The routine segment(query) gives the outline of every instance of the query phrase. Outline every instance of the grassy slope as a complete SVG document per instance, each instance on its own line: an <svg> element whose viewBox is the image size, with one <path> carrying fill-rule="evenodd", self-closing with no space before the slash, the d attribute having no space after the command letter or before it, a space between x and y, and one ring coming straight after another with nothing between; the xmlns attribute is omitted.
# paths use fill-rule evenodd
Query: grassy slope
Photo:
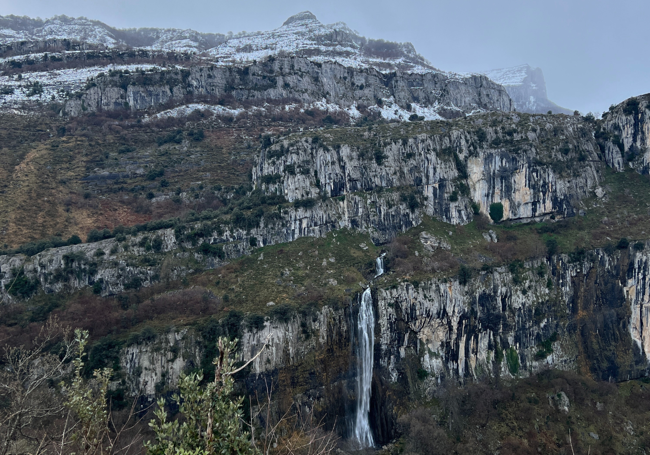
<svg viewBox="0 0 650 455"><path fill-rule="evenodd" d="M193 128L192 122L183 126L183 143L172 142L159 146L156 140L178 130L178 124L157 124L150 126L137 126L104 119L99 125L90 123L92 119L78 120L72 124L45 117L23 117L3 115L0 121L12 126L0 130L0 244L11 247L56 235L67 237L75 233L83 238L93 228L111 228L121 224L128 226L185 212L197 205L192 199L202 191L215 185L236 186L246 183L252 155L256 153L258 132L254 129L244 132L234 129L215 129L207 132L201 142L188 138L187 132ZM179 205L170 201L150 202L145 195L174 194L178 188L187 193L189 204ZM119 172L125 176L117 180L94 180L87 177ZM165 176L147 179L148 171L165 169ZM66 134L61 138L57 132L60 127L66 127ZM162 187L160 182L164 178L168 186Z"/></svg>

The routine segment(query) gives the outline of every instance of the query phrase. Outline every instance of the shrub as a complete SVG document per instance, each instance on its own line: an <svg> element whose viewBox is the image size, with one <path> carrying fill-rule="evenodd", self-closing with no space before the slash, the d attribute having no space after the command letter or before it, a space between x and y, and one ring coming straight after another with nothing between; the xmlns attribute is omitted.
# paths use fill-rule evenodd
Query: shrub
<svg viewBox="0 0 650 455"><path fill-rule="evenodd" d="M639 108L639 101L635 98L630 98L626 103L623 109L623 113L626 115L634 115L638 114Z"/></svg>
<svg viewBox="0 0 650 455"><path fill-rule="evenodd" d="M151 242L151 246L154 252L158 253L162 251L163 244L163 240L159 237L157 236L153 238Z"/></svg>
<svg viewBox="0 0 650 455"><path fill-rule="evenodd" d="M67 241L68 245L74 245L81 244L82 242L82 241L78 235L72 235Z"/></svg>
<svg viewBox="0 0 650 455"><path fill-rule="evenodd" d="M126 154L135 151L135 148L127 145L123 145L118 148L118 153L121 154Z"/></svg>
<svg viewBox="0 0 650 455"><path fill-rule="evenodd" d="M400 197L401 201L407 204L408 207L411 212L414 212L418 207L419 209L420 204L415 194L413 193L407 193L409 194L402 193Z"/></svg>
<svg viewBox="0 0 650 455"><path fill-rule="evenodd" d="M548 255L551 256L555 255L558 251L558 243L556 239L554 238L550 238L546 240L546 244Z"/></svg>
<svg viewBox="0 0 650 455"><path fill-rule="evenodd" d="M203 140L205 136L204 134L204 130L203 129L199 129L197 130L190 130L189 134L191 138L195 141L199 142Z"/></svg>
<svg viewBox="0 0 650 455"><path fill-rule="evenodd" d="M476 136L479 143L480 144L484 143L487 139L487 135L486 131L481 128L479 128L476 133Z"/></svg>
<svg viewBox="0 0 650 455"><path fill-rule="evenodd" d="M249 330L253 330L258 331L263 329L265 325L265 320L264 316L256 314L251 314L246 317L245 323Z"/></svg>
<svg viewBox="0 0 650 455"><path fill-rule="evenodd" d="M122 346L121 342L110 336L106 336L94 343L88 355L88 360L84 367L84 376L89 377L91 376L93 371L97 369L108 368L115 370L119 370L119 357Z"/></svg>
<svg viewBox="0 0 650 455"><path fill-rule="evenodd" d="M569 259L571 263L581 262L585 260L586 256L586 251L585 249L580 247L576 247L574 251L569 253Z"/></svg>
<svg viewBox="0 0 650 455"><path fill-rule="evenodd" d="M148 172L146 178L151 181L155 180L156 178L164 176L165 172L163 168L158 168L160 169L153 169Z"/></svg>
<svg viewBox="0 0 650 455"><path fill-rule="evenodd" d="M155 341L157 337L156 331L152 327L146 326L140 332L132 333L129 338L127 344L130 345L149 343Z"/></svg>
<svg viewBox="0 0 650 455"><path fill-rule="evenodd" d="M181 129L169 133L165 136L159 136L156 140L158 146L161 146L167 143L175 143L180 144L183 140L183 133Z"/></svg>
<svg viewBox="0 0 650 455"><path fill-rule="evenodd" d="M461 179L465 179L468 177L466 164L460 157L457 153L458 152L454 151L453 155L455 163L459 176Z"/></svg>
<svg viewBox="0 0 650 455"><path fill-rule="evenodd" d="M510 347L506 352L506 359L508 366L509 371L513 377L517 375L520 367L519 358L517 353L514 347Z"/></svg>
<svg viewBox="0 0 650 455"><path fill-rule="evenodd" d="M249 239L249 245L254 248L255 248L258 246L258 242L256 237L252 236Z"/></svg>
<svg viewBox="0 0 650 455"><path fill-rule="evenodd" d="M297 208L308 208L306 209L313 208L315 205L315 200L312 198L305 198L307 199L297 200L294 203L294 207Z"/></svg>
<svg viewBox="0 0 650 455"><path fill-rule="evenodd" d="M474 201L471 205L471 208L474 215L479 215L480 213L480 205L475 202Z"/></svg>
<svg viewBox="0 0 650 455"><path fill-rule="evenodd" d="M93 284L92 289L93 294L98 295L100 295L103 289L103 280L98 280Z"/></svg>
<svg viewBox="0 0 650 455"><path fill-rule="evenodd" d="M275 184L281 182L282 178L282 174L268 174L270 175L265 175L261 177L261 182L265 184Z"/></svg>
<svg viewBox="0 0 650 455"><path fill-rule="evenodd" d="M87 243L91 243L99 241L113 237L112 236L111 231L107 229L101 230L94 229L89 232L89 233L87 237Z"/></svg>
<svg viewBox="0 0 650 455"><path fill-rule="evenodd" d="M502 203L498 202L497 203L493 203L490 205L489 212L491 219L496 223L500 222L503 218L503 207Z"/></svg>
<svg viewBox="0 0 650 455"><path fill-rule="evenodd" d="M472 276L472 270L464 265L461 265L460 268L458 277L460 285L464 285L468 284Z"/></svg>
<svg viewBox="0 0 650 455"><path fill-rule="evenodd" d="M616 247L619 249L627 249L629 246L630 241L626 238L621 238L617 244Z"/></svg>
<svg viewBox="0 0 650 455"><path fill-rule="evenodd" d="M220 259L225 259L225 253L221 245L214 245L207 242L203 242L198 249L199 253L209 256L216 257Z"/></svg>
<svg viewBox="0 0 650 455"><path fill-rule="evenodd" d="M27 299L33 296L37 291L39 286L39 282L36 278L32 280L26 276L23 268L19 269L13 269L12 274L15 278L6 288L8 293L14 297Z"/></svg>
<svg viewBox="0 0 650 455"><path fill-rule="evenodd" d="M28 86L28 90L26 94L27 97L39 96L43 94L44 93L44 89L42 85L39 81L35 81Z"/></svg>
<svg viewBox="0 0 650 455"><path fill-rule="evenodd" d="M290 322L295 312L293 308L289 305L285 304L283 304L273 307L270 313L271 318L277 321L282 323L286 323Z"/></svg>
<svg viewBox="0 0 650 455"><path fill-rule="evenodd" d="M428 371L427 371L422 368L418 368L417 372L417 376L420 381L424 381L429 375Z"/></svg>
<svg viewBox="0 0 650 455"><path fill-rule="evenodd" d="M141 278L137 276L134 276L128 281L124 284L124 289L127 290L137 290L141 288L143 283Z"/></svg>
<svg viewBox="0 0 650 455"><path fill-rule="evenodd" d="M637 251L641 251L644 250L645 244L642 242L636 242L634 245L634 249Z"/></svg>
<svg viewBox="0 0 650 455"><path fill-rule="evenodd" d="M243 314L239 311L235 310L231 310L227 315L221 322L221 325L225 331L231 339L240 338L242 323L244 318Z"/></svg>
<svg viewBox="0 0 650 455"><path fill-rule="evenodd" d="M375 160L378 165L382 165L384 160L385 160L386 156L383 152L382 150L378 150L374 152L374 156Z"/></svg>

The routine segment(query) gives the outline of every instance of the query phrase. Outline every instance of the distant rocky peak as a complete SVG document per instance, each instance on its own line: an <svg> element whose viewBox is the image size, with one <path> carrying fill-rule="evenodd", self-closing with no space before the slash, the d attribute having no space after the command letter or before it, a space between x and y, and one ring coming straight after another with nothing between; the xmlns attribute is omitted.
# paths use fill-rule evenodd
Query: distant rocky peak
<svg viewBox="0 0 650 455"><path fill-rule="evenodd" d="M313 22L320 23L314 14L308 11L304 11L290 17L284 22L282 26L286 26L298 23Z"/></svg>
<svg viewBox="0 0 650 455"><path fill-rule="evenodd" d="M534 113L546 113L548 112L569 114L573 111L561 107L549 100L547 96L546 85L545 79L541 68L534 68L527 64L523 64L514 67L497 69L488 71L482 73L498 84L503 85L512 99L517 110L521 112Z"/></svg>

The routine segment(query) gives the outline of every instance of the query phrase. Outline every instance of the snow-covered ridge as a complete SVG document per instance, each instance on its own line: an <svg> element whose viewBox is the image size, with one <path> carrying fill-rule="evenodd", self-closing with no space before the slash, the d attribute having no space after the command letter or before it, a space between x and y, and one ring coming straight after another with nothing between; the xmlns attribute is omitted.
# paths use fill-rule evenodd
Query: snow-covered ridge
<svg viewBox="0 0 650 455"><path fill-rule="evenodd" d="M82 90L91 79L101 73L107 73L113 70L143 71L157 69L156 65L111 65L109 66L96 66L88 68L65 69L26 73L19 78L12 76L0 76L0 108L4 109L11 108L19 108L25 102L48 101L66 101L71 94Z"/></svg>
<svg viewBox="0 0 650 455"><path fill-rule="evenodd" d="M217 116L224 117L230 116L235 118L241 115L253 114L259 112L269 115L282 111L289 112L295 110L302 112L309 110L317 110L331 114L342 112L348 115L351 124L363 116L355 103L345 108L324 99L315 103L278 105L264 103L260 106L256 106L246 109L199 103L192 103L165 110L147 117L144 121L146 122L168 118L179 118L186 117L196 111L209 112ZM394 98L383 100L382 106L371 106L366 109L371 112L376 113L383 118L390 121L407 121L414 114L418 116L420 120L444 120L436 111L443 106L438 105L432 106L423 106L413 103L410 112L396 104ZM482 112L480 109L471 114Z"/></svg>
<svg viewBox="0 0 650 455"><path fill-rule="evenodd" d="M303 56L318 62L335 61L349 67L373 67L381 71L392 71L396 69L418 73L436 71L428 61L418 54L410 43L392 43L379 40L368 40L341 22L324 26L311 12L303 12L289 18L282 26L274 30L247 35L230 39L226 42L208 51L209 55L216 59L221 64L234 64L261 60L270 56L284 53Z"/></svg>
<svg viewBox="0 0 650 455"><path fill-rule="evenodd" d="M202 33L192 30L146 28L138 29L115 29L101 22L88 19L83 17L77 18L72 18L65 16L58 16L44 20L12 16L0 16L0 46L9 49L22 42L41 42L55 40L65 40L83 43L88 46L100 48L130 47L135 48L149 48L163 50L181 50L191 52L202 51L213 47L226 40L224 34Z"/></svg>
<svg viewBox="0 0 650 455"><path fill-rule="evenodd" d="M316 62L335 61L352 68L373 67L384 72L398 69L407 72L421 73L435 71L432 65L418 53L410 43L394 43L381 40L368 40L342 22L324 26L311 12L303 12L289 18L281 27L270 31L226 36L221 34L200 33L193 30L161 29L154 28L119 30L102 23L85 18L74 18L59 16L45 20L11 16L0 16L0 51L10 52L12 56L18 53L38 53L35 43L42 43L54 40L65 40L82 43L87 48L108 49L125 47L201 54L209 62L224 65L246 63L285 53L306 57Z"/></svg>
<svg viewBox="0 0 650 455"><path fill-rule="evenodd" d="M525 64L514 67L490 70L482 73L495 82L501 85L507 86L523 84L529 73L532 69L528 64Z"/></svg>

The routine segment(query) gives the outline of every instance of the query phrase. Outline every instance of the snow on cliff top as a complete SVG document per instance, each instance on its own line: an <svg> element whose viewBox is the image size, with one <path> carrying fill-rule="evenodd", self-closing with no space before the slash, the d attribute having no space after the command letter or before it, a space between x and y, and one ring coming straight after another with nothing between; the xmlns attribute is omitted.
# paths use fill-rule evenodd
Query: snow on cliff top
<svg viewBox="0 0 650 455"><path fill-rule="evenodd" d="M84 18L74 18L59 16L45 20L0 15L0 45L9 45L23 41L31 42L52 39L66 39L100 47L111 48L126 46L156 50L204 53L205 57L222 65L247 63L283 53L302 56L318 62L334 61L355 68L372 67L384 72L399 70L419 73L437 71L429 62L420 55L410 43L397 43L366 39L342 22L328 25L322 24L312 13L305 11L289 18L277 29L263 32L243 33L232 36L202 33L191 30L165 29L140 29L116 30L100 22Z"/></svg>
<svg viewBox="0 0 650 455"><path fill-rule="evenodd" d="M430 72L435 70L428 61L418 54L410 43L395 43L367 40L341 22L329 25L322 24L312 13L306 11L288 18L282 26L274 30L235 37L209 51L209 54L221 64L231 64L244 63L263 59L269 56L284 53L303 56L317 62L336 61L346 66L357 67L373 67L381 71L392 71L399 69L410 72Z"/></svg>
<svg viewBox="0 0 650 455"><path fill-rule="evenodd" d="M118 43L106 26L102 26L103 24L84 18L78 18L74 19L63 16L58 16L45 21L41 26L20 30L16 30L11 28L6 25L0 28L0 44L8 44L18 41L33 41L55 39L65 39L78 41L96 45L102 45L108 47L115 47Z"/></svg>
<svg viewBox="0 0 650 455"><path fill-rule="evenodd" d="M500 85L508 86L522 85L525 79L528 75L531 68L527 63L516 67L497 69L488 71L481 73Z"/></svg>

